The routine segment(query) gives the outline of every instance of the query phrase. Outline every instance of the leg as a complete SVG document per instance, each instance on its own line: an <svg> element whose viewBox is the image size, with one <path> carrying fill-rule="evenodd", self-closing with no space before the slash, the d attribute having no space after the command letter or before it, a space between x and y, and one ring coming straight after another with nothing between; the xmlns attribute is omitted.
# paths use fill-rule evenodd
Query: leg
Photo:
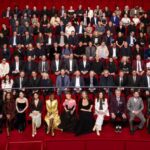
<svg viewBox="0 0 150 150"><path fill-rule="evenodd" d="M133 113L130 113L130 117L129 122L131 135L132 134L134 133L134 128L133 123L135 116Z"/></svg>
<svg viewBox="0 0 150 150"><path fill-rule="evenodd" d="M146 121L146 120L143 114L141 113L140 112L137 116L141 121L138 127L140 129L142 129L143 128Z"/></svg>

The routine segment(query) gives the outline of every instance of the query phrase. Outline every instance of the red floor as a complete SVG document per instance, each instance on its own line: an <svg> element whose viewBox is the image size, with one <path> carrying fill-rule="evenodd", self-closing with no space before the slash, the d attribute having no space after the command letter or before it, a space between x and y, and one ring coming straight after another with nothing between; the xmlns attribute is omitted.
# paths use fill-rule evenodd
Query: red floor
<svg viewBox="0 0 150 150"><path fill-rule="evenodd" d="M11 133L11 137L7 138L5 130L1 136L0 134L0 150L50 150L48 149L57 150L111 150L134 150L136 147L136 150L142 150L142 149L146 150L150 150L150 135L147 134L146 129L145 129L141 131L137 131L133 137L129 133L129 129L125 128L122 133L120 133L116 134L113 130L112 126L108 125L105 125L102 132L100 137L98 137L93 133L76 137L71 133L65 133L57 132L55 137L51 137L51 136L45 134L43 128L40 128L36 137L34 138L31 137L31 126L27 127L25 132L23 133L18 133L16 130Z"/></svg>

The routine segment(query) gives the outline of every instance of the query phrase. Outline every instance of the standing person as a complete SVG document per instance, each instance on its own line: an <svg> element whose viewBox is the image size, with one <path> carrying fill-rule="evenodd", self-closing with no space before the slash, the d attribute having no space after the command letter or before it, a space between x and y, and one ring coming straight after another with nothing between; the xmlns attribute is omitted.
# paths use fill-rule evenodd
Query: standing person
<svg viewBox="0 0 150 150"><path fill-rule="evenodd" d="M42 102L39 98L38 92L37 94L36 91L33 95L33 99L30 105L30 116L32 119L32 137L34 137L37 133L37 127L38 129L41 125L41 118L42 106Z"/></svg>
<svg viewBox="0 0 150 150"><path fill-rule="evenodd" d="M4 112L4 115L6 119L6 126L7 132L7 136L10 136L10 132L13 128L14 126L14 122L16 114L15 101L11 92L6 92L6 94L4 100L4 104L3 108Z"/></svg>
<svg viewBox="0 0 150 150"><path fill-rule="evenodd" d="M129 117L130 129L130 133L133 134L134 134L134 132L138 129L140 129L141 130L144 126L146 120L142 112L144 108L143 100L142 99L139 95L139 92L138 91L134 91L133 96L134 97L132 97L128 100L127 107L127 108L129 112L129 115L130 119ZM138 117L140 120L140 124L137 126L135 128L133 122L136 117Z"/></svg>
<svg viewBox="0 0 150 150"><path fill-rule="evenodd" d="M19 96L16 100L16 105L17 115L17 119L16 124L17 122L16 126L17 124L17 128L19 132L23 132L26 126L26 115L25 111L27 110L28 106L28 101L26 97L25 97L23 92L21 92L23 91L19 92Z"/></svg>
<svg viewBox="0 0 150 150"><path fill-rule="evenodd" d="M110 102L110 110L111 120L115 127L115 132L121 132L123 125L125 125L126 121L127 121L126 110L126 105L124 96L121 96L121 90L117 89L116 88L115 95L116 96L111 97ZM118 119L119 117L119 121Z"/></svg>
<svg viewBox="0 0 150 150"><path fill-rule="evenodd" d="M61 116L61 127L63 130L64 131L70 131L70 132L74 131L75 126L76 122L76 101L71 97L71 93L69 92L66 93L66 98L64 102L63 101L63 106L64 110Z"/></svg>
<svg viewBox="0 0 150 150"><path fill-rule="evenodd" d="M103 122L105 114L106 116L110 116L109 115L108 107L107 98L104 98L104 96L103 92L99 92L98 98L95 99L95 113L97 116L96 121L94 126L93 131L96 131L96 133L99 137L100 136L100 132L102 129Z"/></svg>
<svg viewBox="0 0 150 150"><path fill-rule="evenodd" d="M75 128L75 133L77 136L83 134L89 133L92 132L92 129L94 125L93 113L92 112L93 105L91 100L89 100L88 96L86 92L87 91L83 91L82 93L82 97L80 101L79 102L79 121L78 119L77 124Z"/></svg>
<svg viewBox="0 0 150 150"><path fill-rule="evenodd" d="M58 100L54 98L54 94L51 94L49 98L49 99L46 100L46 108L47 112L45 117L45 121L47 125L47 133L48 135L50 131L51 133L52 137L53 136L55 135L54 131L55 129L59 129L58 126L59 126L61 122L60 117L58 113Z"/></svg>

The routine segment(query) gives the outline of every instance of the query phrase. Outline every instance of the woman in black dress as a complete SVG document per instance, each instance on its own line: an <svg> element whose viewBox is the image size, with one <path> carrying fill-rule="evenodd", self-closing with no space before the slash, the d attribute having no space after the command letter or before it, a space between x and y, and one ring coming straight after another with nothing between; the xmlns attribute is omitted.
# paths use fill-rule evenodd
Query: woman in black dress
<svg viewBox="0 0 150 150"><path fill-rule="evenodd" d="M82 93L82 97L80 101L79 102L79 119L76 126L75 130L75 134L78 136L79 135L88 133L92 132L92 129L94 125L94 120L92 111L93 105L92 101L89 100L86 92L84 90Z"/></svg>
<svg viewBox="0 0 150 150"><path fill-rule="evenodd" d="M62 131L70 132L74 131L75 126L76 122L76 110L75 112L76 108L76 102L73 98L72 100L71 93L69 92L66 93L66 98L64 102L63 101L63 106L64 110L61 116L61 123L60 128L64 130Z"/></svg>
<svg viewBox="0 0 150 150"><path fill-rule="evenodd" d="M20 91L19 96L16 100L16 105L17 115L17 119L16 124L17 122L16 126L17 124L17 128L19 132L23 132L25 128L26 124L26 116L25 112L28 107L28 102L27 98L24 97L24 93L22 91L21 93Z"/></svg>

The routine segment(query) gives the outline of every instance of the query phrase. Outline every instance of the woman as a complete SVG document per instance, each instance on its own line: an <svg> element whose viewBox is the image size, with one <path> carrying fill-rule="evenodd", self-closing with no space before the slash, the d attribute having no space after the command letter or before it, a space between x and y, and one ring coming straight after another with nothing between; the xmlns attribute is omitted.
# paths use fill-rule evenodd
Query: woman
<svg viewBox="0 0 150 150"><path fill-rule="evenodd" d="M122 48L124 44L124 40L123 35L120 31L118 34L118 36L116 42L116 44L120 50Z"/></svg>
<svg viewBox="0 0 150 150"><path fill-rule="evenodd" d="M129 74L131 71L131 64L129 62L128 58L125 56L124 55L121 59L120 66L119 65L120 70L121 70L125 71L123 72Z"/></svg>
<svg viewBox="0 0 150 150"><path fill-rule="evenodd" d="M99 92L99 94L98 98L95 99L95 113L97 116L96 121L94 126L93 131L96 131L96 133L99 137L100 136L100 132L102 129L103 122L104 118L105 115L109 116L108 107L107 99L103 97L105 96L104 95L103 92Z"/></svg>
<svg viewBox="0 0 150 150"><path fill-rule="evenodd" d="M15 106L15 102L11 92L7 92L4 99L4 106L3 107L4 111L4 115L6 119L6 126L7 132L7 136L10 136L10 132L13 127L15 118L15 113L16 111Z"/></svg>
<svg viewBox="0 0 150 150"><path fill-rule="evenodd" d="M8 74L4 77L6 78L2 80L1 86L3 90L3 100L5 98L6 92L11 92L14 81L10 78L10 76Z"/></svg>
<svg viewBox="0 0 150 150"><path fill-rule="evenodd" d="M17 128L19 132L23 132L25 128L26 124L26 116L25 111L27 110L28 106L28 102L27 98L24 97L24 93L21 91L20 93L19 91L19 96L16 100L16 105L17 115L17 119L16 124L17 122L16 126L17 124Z"/></svg>
<svg viewBox="0 0 150 150"><path fill-rule="evenodd" d="M37 134L36 129L40 127L41 125L41 118L42 106L42 102L39 98L39 97L38 93L34 93L32 103L31 101L30 108L30 115L29 115L32 119L32 137L33 137Z"/></svg>
<svg viewBox="0 0 150 150"><path fill-rule="evenodd" d="M77 136L82 134L89 133L91 132L94 125L94 121L92 111L93 105L92 103L88 98L86 91L83 91L82 93L82 97L80 101L79 102L79 119L78 121L75 129L75 133Z"/></svg>
<svg viewBox="0 0 150 150"><path fill-rule="evenodd" d="M71 98L71 93L67 92L69 93L66 93L66 98L63 104L64 110L61 116L61 127L63 130L64 131L70 131L70 132L74 131L76 120L76 114L75 109L76 111L76 102L75 100Z"/></svg>
<svg viewBox="0 0 150 150"><path fill-rule="evenodd" d="M45 117L45 121L47 125L47 133L48 135L50 131L52 136L56 135L55 134L54 131L55 129L59 129L58 127L60 124L61 123L60 118L58 112L58 104L57 99L54 99L54 94L51 94L48 100L46 100L46 107L47 113Z"/></svg>

